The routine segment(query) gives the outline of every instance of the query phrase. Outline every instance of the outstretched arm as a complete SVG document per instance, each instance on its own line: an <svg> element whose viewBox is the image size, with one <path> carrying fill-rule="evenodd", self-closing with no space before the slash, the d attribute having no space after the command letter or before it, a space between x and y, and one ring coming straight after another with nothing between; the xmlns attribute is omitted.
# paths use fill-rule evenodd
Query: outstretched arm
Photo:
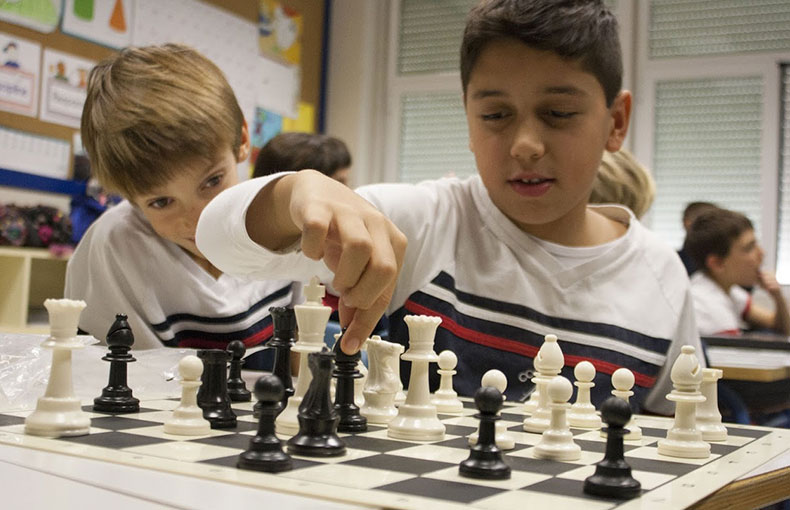
<svg viewBox="0 0 790 510"><path fill-rule="evenodd" d="M774 311L752 305L747 313L746 320L750 323L762 328L771 329L784 335L790 335L790 312L780 286L772 273L766 272L761 272L759 285L765 289L774 301L775 307Z"/></svg>
<svg viewBox="0 0 790 510"><path fill-rule="evenodd" d="M393 223L368 202L344 185L316 171L304 170L283 177L264 187L250 203L245 220L247 231L252 240L270 250L280 250L299 242L304 255L315 260L322 259L334 275L332 286L341 296L339 309L341 326L347 327L342 346L346 353L355 353L372 331L391 299L406 247L406 238Z"/></svg>

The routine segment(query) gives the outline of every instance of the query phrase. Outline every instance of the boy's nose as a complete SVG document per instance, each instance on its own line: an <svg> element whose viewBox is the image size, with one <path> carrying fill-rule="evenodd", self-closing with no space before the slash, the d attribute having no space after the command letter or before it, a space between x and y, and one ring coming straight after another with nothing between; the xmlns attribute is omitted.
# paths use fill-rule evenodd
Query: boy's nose
<svg viewBox="0 0 790 510"><path fill-rule="evenodd" d="M521 123L516 131L511 150L511 156L523 164L539 159L544 155L545 149L540 130L534 121L527 121Z"/></svg>

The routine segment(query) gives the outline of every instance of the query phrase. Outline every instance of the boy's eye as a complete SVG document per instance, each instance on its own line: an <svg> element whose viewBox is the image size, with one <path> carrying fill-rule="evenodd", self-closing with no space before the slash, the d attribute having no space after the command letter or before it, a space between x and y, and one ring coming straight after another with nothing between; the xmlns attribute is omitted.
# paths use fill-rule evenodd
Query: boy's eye
<svg viewBox="0 0 790 510"><path fill-rule="evenodd" d="M166 197L162 197L148 201L147 206L154 209L162 209L166 207L171 203L172 203L172 199Z"/></svg>
<svg viewBox="0 0 790 510"><path fill-rule="evenodd" d="M494 121L503 119L508 115L504 112L497 112L493 113L483 114L480 116L483 121Z"/></svg>
<svg viewBox="0 0 790 510"><path fill-rule="evenodd" d="M549 110L549 115L554 118L561 119L568 119L574 117L578 113L571 111L553 110Z"/></svg>
<svg viewBox="0 0 790 510"><path fill-rule="evenodd" d="M204 188L209 188L214 187L220 184L222 180L222 174L218 174L218 175L213 176L206 180L204 184Z"/></svg>

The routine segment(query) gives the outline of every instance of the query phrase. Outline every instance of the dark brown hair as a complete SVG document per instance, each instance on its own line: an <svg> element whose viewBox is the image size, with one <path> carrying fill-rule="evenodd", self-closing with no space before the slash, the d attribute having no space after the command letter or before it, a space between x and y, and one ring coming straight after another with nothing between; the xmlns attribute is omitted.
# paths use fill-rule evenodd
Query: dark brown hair
<svg viewBox="0 0 790 510"><path fill-rule="evenodd" d="M330 177L337 171L351 166L352 160L345 143L336 138L326 135L296 132L278 134L262 147L256 159L253 172L253 177L260 177L282 171L296 171L304 169L315 169Z"/></svg>
<svg viewBox="0 0 790 510"><path fill-rule="evenodd" d="M688 232L685 243L686 249L699 268L706 268L706 259L712 254L722 258L726 257L730 252L733 242L745 232L754 229L751 221L743 214L730 210L715 208L701 213L693 222Z"/></svg>

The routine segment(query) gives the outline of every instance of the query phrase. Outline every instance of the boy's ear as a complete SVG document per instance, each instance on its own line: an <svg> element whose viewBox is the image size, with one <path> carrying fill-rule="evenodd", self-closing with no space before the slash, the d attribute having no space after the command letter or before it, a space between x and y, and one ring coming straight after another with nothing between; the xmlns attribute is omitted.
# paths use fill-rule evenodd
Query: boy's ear
<svg viewBox="0 0 790 510"><path fill-rule="evenodd" d="M247 124L246 119L243 122L241 129L240 143L239 150L237 156L237 162L241 162L245 160L249 157L250 153L251 145L251 141Z"/></svg>
<svg viewBox="0 0 790 510"><path fill-rule="evenodd" d="M705 266L711 273L715 274L720 271L724 264L724 258L712 253L706 257L705 262Z"/></svg>
<svg viewBox="0 0 790 510"><path fill-rule="evenodd" d="M620 149L627 134L630 121L630 115L632 103L632 97L630 91L625 90L621 90L615 98L610 109L610 113L613 123L606 144L606 150L610 152L615 152Z"/></svg>

